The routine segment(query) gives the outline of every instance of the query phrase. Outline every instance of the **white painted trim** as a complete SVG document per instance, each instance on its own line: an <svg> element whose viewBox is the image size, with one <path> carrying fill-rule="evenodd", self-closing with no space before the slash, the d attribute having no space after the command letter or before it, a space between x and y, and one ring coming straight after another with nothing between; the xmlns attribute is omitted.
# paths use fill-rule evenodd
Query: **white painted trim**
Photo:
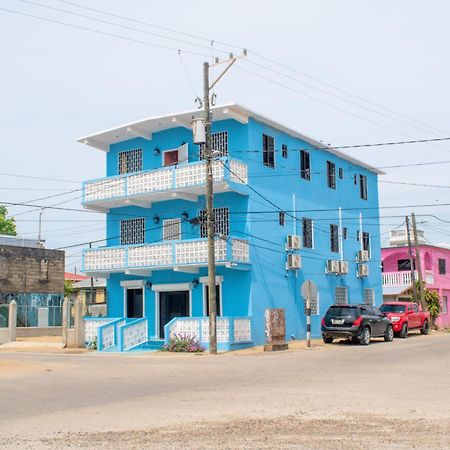
<svg viewBox="0 0 450 450"><path fill-rule="evenodd" d="M124 280L120 282L120 286L122 287L131 288L138 288L145 287L146 281L147 280Z"/></svg>
<svg viewBox="0 0 450 450"><path fill-rule="evenodd" d="M142 130L133 126L128 126L126 130L127 132L139 137L143 138L147 140L151 140L152 138L152 133L144 130Z"/></svg>
<svg viewBox="0 0 450 450"><path fill-rule="evenodd" d="M192 283L172 283L170 284L156 284L152 285L152 291L159 292L183 291L188 291L192 289Z"/></svg>
<svg viewBox="0 0 450 450"><path fill-rule="evenodd" d="M205 276L199 278L199 283L204 284L209 284L209 277ZM221 275L217 275L215 279L216 279L216 284L219 284L223 282L223 276Z"/></svg>
<svg viewBox="0 0 450 450"><path fill-rule="evenodd" d="M157 339L160 339L160 295L158 291L156 291L155 294L155 336L153 336Z"/></svg>

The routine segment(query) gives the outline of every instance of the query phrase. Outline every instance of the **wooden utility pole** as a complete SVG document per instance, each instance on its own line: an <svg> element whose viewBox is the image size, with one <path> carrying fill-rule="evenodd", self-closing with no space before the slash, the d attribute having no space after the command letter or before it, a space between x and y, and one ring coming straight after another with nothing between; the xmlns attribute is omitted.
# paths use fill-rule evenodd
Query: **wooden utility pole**
<svg viewBox="0 0 450 450"><path fill-rule="evenodd" d="M414 211L411 215L412 224L413 228L413 233L415 249L416 267L418 274L419 285L420 299L420 303L422 307L422 310L426 311L427 309L425 303L424 290L420 256L418 239L416 223L415 215Z"/></svg>
<svg viewBox="0 0 450 450"><path fill-rule="evenodd" d="M209 350L211 354L217 354L217 327L216 321L217 317L216 304L216 288L215 244L214 221L213 196L213 169L212 167L213 153L211 146L211 124L210 101L209 70L209 63L204 61L203 68L204 113L205 127L205 142L203 151L206 162L206 204L207 228L208 250L208 290L209 320Z"/></svg>
<svg viewBox="0 0 450 450"><path fill-rule="evenodd" d="M406 227L407 237L410 266L411 274L412 286L413 290L414 300L415 302L417 299L417 290L415 278L414 261L412 250L412 248L410 232L409 217L407 215L405 219Z"/></svg>
<svg viewBox="0 0 450 450"><path fill-rule="evenodd" d="M212 65L205 61L203 65L203 98L205 133L205 139L203 152L206 163L206 206L208 253L208 295L209 317L209 350L211 354L217 354L217 313L216 290L215 240L215 220L214 216L213 199L214 194L213 189L213 167L214 151L211 144L211 122L210 99L210 91L236 61L240 57L236 57L230 54L229 59L224 61L217 61ZM228 63L224 69L210 85L209 74L210 67L224 63ZM247 51L244 49L242 57L247 56Z"/></svg>

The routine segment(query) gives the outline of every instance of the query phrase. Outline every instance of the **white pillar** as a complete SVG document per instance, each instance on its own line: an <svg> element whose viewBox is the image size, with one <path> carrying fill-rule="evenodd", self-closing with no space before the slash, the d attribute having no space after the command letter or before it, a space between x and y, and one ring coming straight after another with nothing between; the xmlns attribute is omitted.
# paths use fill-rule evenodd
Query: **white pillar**
<svg viewBox="0 0 450 450"><path fill-rule="evenodd" d="M14 342L16 339L17 314L17 305L15 300L12 300L10 304L9 305L9 316L8 321L9 337L9 341Z"/></svg>

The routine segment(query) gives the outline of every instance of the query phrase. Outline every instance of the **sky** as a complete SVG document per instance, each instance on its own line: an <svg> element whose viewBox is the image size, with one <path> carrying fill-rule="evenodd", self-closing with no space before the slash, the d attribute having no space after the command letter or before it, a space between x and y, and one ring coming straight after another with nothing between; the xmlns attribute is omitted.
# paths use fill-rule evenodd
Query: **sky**
<svg viewBox="0 0 450 450"><path fill-rule="evenodd" d="M48 206L65 201L60 207L80 209L80 181L105 176L105 153L76 142L77 137L142 118L195 108L194 97L201 94L203 61L247 48L248 56L238 61L216 88L217 103L238 102L302 133L336 146L396 141L450 137L450 72L448 53L450 4L443 0L420 1L416 0L357 0L275 1L257 0L197 1L167 0L162 2L139 0L2 0L0 7L0 41L2 68L0 72L0 128L2 132L0 155L0 202L25 202ZM345 152L376 167L417 164L412 167L388 168L380 178L379 191L382 216L401 216L415 211L430 243L450 242L450 180L450 141L434 143L351 149ZM42 216L42 235L48 248L63 247L104 238L104 216L76 211L59 211L46 209ZM38 236L39 208L12 206L8 210L16 219L19 234L30 239ZM381 222L382 241L386 246L389 229L402 225L402 217L384 217ZM73 270L81 266L81 246L67 249L67 268ZM130 21L82 8L82 6L134 19ZM392 210L385 207L406 205ZM53 195L58 197L37 200Z"/></svg>

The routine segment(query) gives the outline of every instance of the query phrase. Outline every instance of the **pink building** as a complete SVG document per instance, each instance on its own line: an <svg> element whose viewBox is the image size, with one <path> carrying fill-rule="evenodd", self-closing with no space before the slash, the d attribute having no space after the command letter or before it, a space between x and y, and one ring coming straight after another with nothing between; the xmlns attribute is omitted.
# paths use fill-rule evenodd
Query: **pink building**
<svg viewBox="0 0 450 450"><path fill-rule="evenodd" d="M450 327L449 301L450 297L450 248L423 244L419 246L419 252L423 278L428 289L436 291L440 297L441 303L441 313L436 322L438 327ZM403 300L409 300L409 295L412 285L412 276L409 255L407 246L397 246L397 247L382 248L382 271L383 297L384 301ZM417 271L415 271L415 279L417 280ZM414 249L413 256L415 257Z"/></svg>

